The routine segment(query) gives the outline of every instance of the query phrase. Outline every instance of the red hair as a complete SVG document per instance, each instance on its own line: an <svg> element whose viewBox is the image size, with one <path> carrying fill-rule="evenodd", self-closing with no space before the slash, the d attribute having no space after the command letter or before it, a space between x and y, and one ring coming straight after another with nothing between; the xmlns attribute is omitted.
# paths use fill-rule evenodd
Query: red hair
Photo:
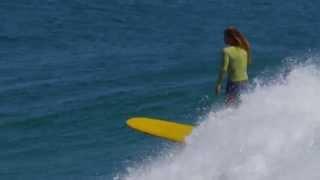
<svg viewBox="0 0 320 180"><path fill-rule="evenodd" d="M247 51L248 57L248 64L252 63L251 62L251 54L250 45L248 41L243 34L234 27L228 27L226 30L225 28L224 35L227 37L231 39L233 43L231 45L239 47Z"/></svg>

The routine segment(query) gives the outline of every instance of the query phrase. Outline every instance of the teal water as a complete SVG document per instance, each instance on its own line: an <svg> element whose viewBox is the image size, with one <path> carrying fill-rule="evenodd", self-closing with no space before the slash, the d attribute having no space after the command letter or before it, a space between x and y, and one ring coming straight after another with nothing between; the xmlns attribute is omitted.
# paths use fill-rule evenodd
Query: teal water
<svg viewBox="0 0 320 180"><path fill-rule="evenodd" d="M0 4L0 132L0 179L12 180L17 179L112 179L118 174L125 173L132 164L142 163L146 157L157 155L167 147L177 146L165 141L140 134L128 129L125 125L127 118L135 116L148 116L196 124L200 117L208 113L211 106L219 106L221 98L215 97L213 93L223 39L222 32L226 26L235 25L247 36L252 45L254 62L250 69L250 76L252 80L258 77L267 79L277 73L284 65L284 59L317 52L320 43L318 34L320 27L318 8L320 4L314 0L302 2L298 0L283 2L273 0L258 2L251 0L245 2L208 0L204 1L179 0L175 1L115 0L106 1L98 0L87 1L81 0L64 1L60 0L32 1L2 0Z"/></svg>

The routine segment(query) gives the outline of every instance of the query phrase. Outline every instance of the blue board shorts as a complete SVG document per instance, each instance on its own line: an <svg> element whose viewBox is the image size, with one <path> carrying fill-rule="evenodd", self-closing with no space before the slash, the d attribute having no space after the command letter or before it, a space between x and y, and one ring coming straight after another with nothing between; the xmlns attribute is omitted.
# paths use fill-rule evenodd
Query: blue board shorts
<svg viewBox="0 0 320 180"><path fill-rule="evenodd" d="M226 104L237 102L239 102L240 99L240 95L246 91L247 91L248 81L234 82L230 80L227 81L226 92Z"/></svg>

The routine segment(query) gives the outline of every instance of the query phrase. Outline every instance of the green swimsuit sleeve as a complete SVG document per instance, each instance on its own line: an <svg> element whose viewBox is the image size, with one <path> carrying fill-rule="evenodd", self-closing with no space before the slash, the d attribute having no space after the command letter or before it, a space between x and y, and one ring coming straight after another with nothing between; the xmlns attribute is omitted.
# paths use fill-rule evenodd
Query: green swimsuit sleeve
<svg viewBox="0 0 320 180"><path fill-rule="evenodd" d="M228 54L224 51L222 53L222 61L221 63L218 77L217 82L216 84L218 85L222 85L220 84L222 83L224 79L224 75L227 73L229 64L229 58Z"/></svg>
<svg viewBox="0 0 320 180"><path fill-rule="evenodd" d="M229 56L224 50L223 52L223 62L221 66L222 70L225 72L229 71L228 70L229 62Z"/></svg>

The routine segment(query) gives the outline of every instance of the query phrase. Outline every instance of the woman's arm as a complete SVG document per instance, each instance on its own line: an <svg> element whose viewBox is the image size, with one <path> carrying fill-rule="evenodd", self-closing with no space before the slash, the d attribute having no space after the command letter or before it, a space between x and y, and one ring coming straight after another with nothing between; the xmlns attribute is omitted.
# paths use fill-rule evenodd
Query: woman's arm
<svg viewBox="0 0 320 180"><path fill-rule="evenodd" d="M219 68L219 72L217 81L216 82L216 93L217 95L220 94L221 89L221 85L224 79L226 72L227 74L229 63L229 57L225 51L226 50L223 50L222 55L222 59L221 64Z"/></svg>

